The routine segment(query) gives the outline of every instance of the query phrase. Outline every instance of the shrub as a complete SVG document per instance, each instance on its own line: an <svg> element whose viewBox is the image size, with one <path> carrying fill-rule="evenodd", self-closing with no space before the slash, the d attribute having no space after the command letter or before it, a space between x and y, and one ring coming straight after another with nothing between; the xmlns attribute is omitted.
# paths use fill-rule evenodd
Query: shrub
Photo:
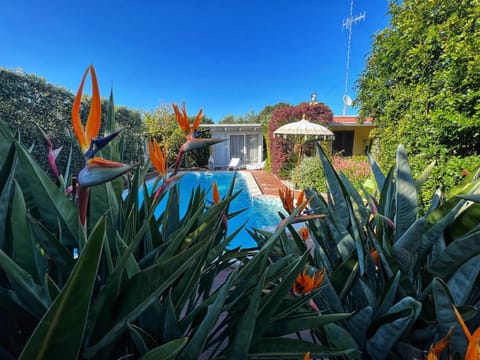
<svg viewBox="0 0 480 360"><path fill-rule="evenodd" d="M321 161L318 157L304 157L301 162L298 171L294 169L291 174L291 179L297 179L297 187L302 188L308 188L315 189L318 193L327 191L327 185ZM366 156L344 157L338 155L334 155L331 160L331 163L336 172L344 174L352 183L357 189L370 177L370 168Z"/></svg>

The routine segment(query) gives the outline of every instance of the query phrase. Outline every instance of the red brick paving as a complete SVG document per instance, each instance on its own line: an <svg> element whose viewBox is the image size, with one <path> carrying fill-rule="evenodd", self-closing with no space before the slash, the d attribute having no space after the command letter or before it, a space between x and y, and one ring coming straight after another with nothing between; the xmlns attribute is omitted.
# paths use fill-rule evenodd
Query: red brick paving
<svg viewBox="0 0 480 360"><path fill-rule="evenodd" d="M261 191L265 195L275 195L275 196L279 194L279 189L284 185L281 180L271 173L265 170L250 170L251 173L255 179Z"/></svg>

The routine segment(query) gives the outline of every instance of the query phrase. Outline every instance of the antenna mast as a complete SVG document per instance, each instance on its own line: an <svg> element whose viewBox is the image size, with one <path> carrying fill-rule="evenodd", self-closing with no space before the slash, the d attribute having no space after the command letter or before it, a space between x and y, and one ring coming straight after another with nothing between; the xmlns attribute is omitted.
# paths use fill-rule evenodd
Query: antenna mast
<svg viewBox="0 0 480 360"><path fill-rule="evenodd" d="M342 30L347 29L348 31L347 54L346 72L345 79L345 87L343 99L343 108L342 115L345 116L346 114L346 108L351 105L351 99L348 95L349 72L350 70L350 54L352 31L352 26L356 23L361 21L365 19L366 15L365 11L359 15L353 16L353 0L351 0L350 5L350 12L349 17L343 20L342 25Z"/></svg>

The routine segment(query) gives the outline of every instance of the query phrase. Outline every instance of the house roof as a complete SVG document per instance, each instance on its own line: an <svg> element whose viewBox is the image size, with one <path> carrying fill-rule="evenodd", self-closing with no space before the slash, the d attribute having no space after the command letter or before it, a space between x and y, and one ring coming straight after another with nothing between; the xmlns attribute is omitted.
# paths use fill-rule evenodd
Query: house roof
<svg viewBox="0 0 480 360"><path fill-rule="evenodd" d="M366 117L362 123L361 124L358 120L358 116L352 116L333 116L333 122L330 123L330 125L350 125L348 126L356 125L373 126L373 120L371 117L367 118Z"/></svg>

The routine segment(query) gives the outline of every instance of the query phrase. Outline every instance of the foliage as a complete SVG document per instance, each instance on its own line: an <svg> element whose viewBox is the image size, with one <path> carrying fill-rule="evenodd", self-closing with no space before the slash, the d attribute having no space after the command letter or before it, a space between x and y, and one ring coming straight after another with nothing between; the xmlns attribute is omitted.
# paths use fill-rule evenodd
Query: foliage
<svg viewBox="0 0 480 360"><path fill-rule="evenodd" d="M232 114L224 116L225 117L218 122L218 123L223 124L232 124L253 123L258 123L258 117L252 109L251 111L239 116L235 116Z"/></svg>
<svg viewBox="0 0 480 360"><path fill-rule="evenodd" d="M33 75L0 69L0 118L13 130L18 131L23 143L28 147L35 145L32 150L32 154L41 165L44 170L48 170L47 157L47 148L41 145L44 141L36 126L44 129L55 147L64 146L57 159L60 170L65 171L71 150L71 166L77 173L83 166L83 157L77 146L70 129L71 111L74 95L66 89L49 84L43 79ZM115 113L118 128L125 127L129 128L129 137L122 140L124 162L133 163L143 160L143 136L139 132L141 121L140 113L128 109L124 107L116 107ZM84 98L82 102L81 116L86 117L90 104L90 99ZM109 105L105 99L102 103L102 117L106 117Z"/></svg>
<svg viewBox="0 0 480 360"><path fill-rule="evenodd" d="M297 187L302 188L309 188L314 189L319 193L323 193L327 191L327 185L321 161L318 157L304 157L301 162L299 168L293 170L290 178L297 178ZM360 185L364 184L370 176L370 168L366 156L344 157L337 155L333 155L330 160L333 167L337 173L342 173L350 180L357 190L360 190Z"/></svg>
<svg viewBox="0 0 480 360"><path fill-rule="evenodd" d="M467 339L455 314L454 305L459 308L462 316L474 330L480 325L480 289L478 285L480 280L480 228L478 224L480 193L480 170L465 177L455 192L459 195L445 199L439 190L433 199L427 213L423 215L418 212L418 190L432 169L428 168L417 180L413 178L404 146L399 146L396 155L396 164L387 174L383 174L374 159L369 159L378 190L372 194L364 190L362 197L346 176L337 173L323 151L318 147L328 189L325 197L312 190L306 190L306 196L311 197L308 210L297 219L305 218L309 236L305 241L294 227L289 226L289 238L285 232L274 248L276 256L270 260L274 263L281 262L286 255L309 253L308 263L318 269L324 269L324 281L320 292L313 297L314 303L324 315L340 312L355 312L353 316L341 322L313 328L301 337L310 338L323 344L348 346L358 350L350 357L358 359L404 359L423 358L430 346L442 338L453 328L448 347L449 358L463 358L467 348ZM259 244L263 244L270 233L258 230L253 234ZM324 216L312 220L315 214Z"/></svg>
<svg viewBox="0 0 480 360"><path fill-rule="evenodd" d="M156 139L164 144L166 144L169 149L168 160L169 164L173 164L177 157L180 147L184 140L184 135L182 131L178 126L176 118L171 106L163 104L152 111L144 112L143 132L145 136ZM185 156L185 167L198 167L207 165L209 154L208 149L203 148L188 152ZM212 120L203 116L201 122L208 124L213 122ZM211 136L207 131L207 133L201 135L201 136L207 138Z"/></svg>
<svg viewBox="0 0 480 360"><path fill-rule="evenodd" d="M268 105L263 108L259 113L257 117L257 122L262 124L262 129L263 137L265 142L264 151L266 151L266 160L265 169L271 170L271 166L270 139L269 135L270 125L271 120L273 111L280 108L285 107L290 105L286 103L281 102L274 105Z"/></svg>
<svg viewBox="0 0 480 360"><path fill-rule="evenodd" d="M377 34L366 67L357 83L358 95L355 103L361 107L360 116L373 116L376 127L373 134L377 137L376 157L385 168L389 168L393 162L397 144L404 143L409 154L413 172L417 175L433 158L438 162L431 179L435 184L452 185L445 170L445 165L451 156L466 156L477 155L480 149L480 45L480 29L478 21L480 14L480 0L462 0L453 2L448 0L422 1L390 1L390 26ZM434 186L427 189L428 197L433 194Z"/></svg>
<svg viewBox="0 0 480 360"><path fill-rule="evenodd" d="M182 194L174 184L169 191L155 192L144 183L149 164L137 168L128 181L128 192L123 194L110 182L92 187L85 226L80 223L76 198L72 199L45 174L27 150L0 120L0 148L5 149L0 158L0 317L1 324L0 351L3 358L40 359L65 358L105 359L120 358L166 358L197 359L201 356L215 358L302 358L308 352L317 357L342 356L352 353L352 349L340 344L329 346L298 339L293 335L311 327L338 322L350 317L349 312L322 316L304 305L316 292L303 296L293 296L291 290L298 275L308 276L305 270L307 255L289 255L279 264L270 264L273 249L286 227L297 216L298 210L279 225L278 229L257 253L247 249L227 249L228 244L240 229L227 235L227 219L236 215L229 212L229 204L235 196L232 189L220 199L209 202L209 194L199 188L191 194ZM188 209L184 215L180 211L180 198L190 196ZM167 205L155 216L157 205L162 201Z"/></svg>
<svg viewBox="0 0 480 360"><path fill-rule="evenodd" d="M294 144L286 139L273 136L274 131L287 123L301 120L304 114L309 121L323 125L330 123L333 117L333 113L325 104L321 103L310 104L306 103L295 106L283 106L273 111L271 117L269 128L269 135L271 162L271 169L273 173L278 175L283 167L287 164L290 157L292 156Z"/></svg>

